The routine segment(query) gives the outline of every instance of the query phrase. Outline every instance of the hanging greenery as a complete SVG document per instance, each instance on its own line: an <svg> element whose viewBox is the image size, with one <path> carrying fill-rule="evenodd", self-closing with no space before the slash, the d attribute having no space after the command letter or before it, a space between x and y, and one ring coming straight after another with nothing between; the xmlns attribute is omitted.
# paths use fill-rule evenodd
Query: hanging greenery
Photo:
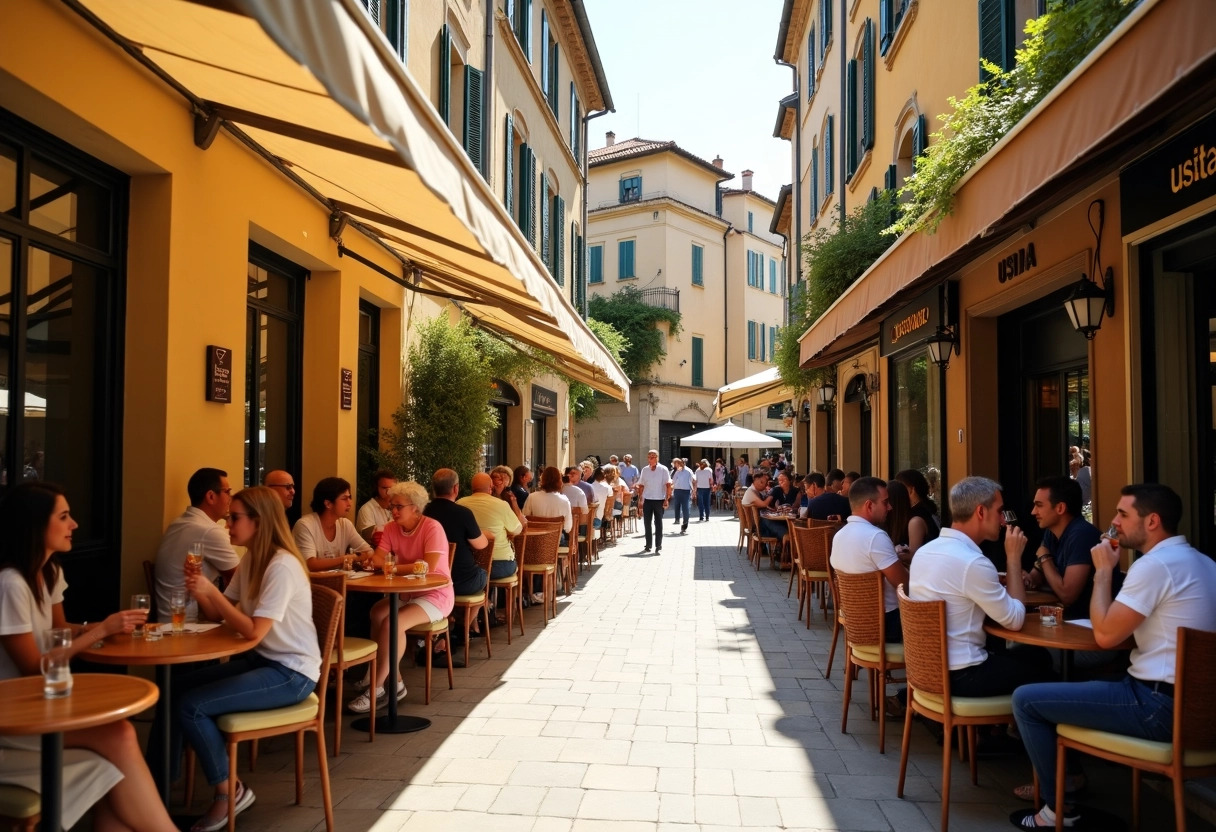
<svg viewBox="0 0 1216 832"><path fill-rule="evenodd" d="M594 390L584 383L567 380L569 384L569 406L577 424L598 419L598 405ZM619 365L629 345L628 340L609 323L591 318L587 318L587 325Z"/></svg>
<svg viewBox="0 0 1216 832"><path fill-rule="evenodd" d="M800 337L893 242L896 236L887 230L895 204L892 194L884 192L877 199L858 206L837 225L820 228L805 238L802 246L805 280L796 286L790 298L790 323L779 332L775 360L780 377L796 397L801 397L831 377L832 369L805 370L800 367Z"/></svg>
<svg viewBox="0 0 1216 832"><path fill-rule="evenodd" d="M1091 52L1127 15L1141 0L1050 0L1047 13L1027 22L1025 43L1016 53L1016 63L1008 72L989 62L983 63L990 80L971 87L961 99L948 98L951 110L941 116L943 130L933 134L924 154L916 159L914 172L906 181L899 195L906 200L901 216L891 227L896 234L912 229L933 232L954 207L954 189L964 175Z"/></svg>
<svg viewBox="0 0 1216 832"><path fill-rule="evenodd" d="M629 378L636 381L645 377L652 366L666 356L661 332L656 325L662 321L668 323L670 337L677 337L681 330L681 313L666 308L649 305L644 300L641 291L633 287L626 287L608 296L595 295L591 298L589 304L589 317L610 324L624 339L626 344L621 359L622 367Z"/></svg>

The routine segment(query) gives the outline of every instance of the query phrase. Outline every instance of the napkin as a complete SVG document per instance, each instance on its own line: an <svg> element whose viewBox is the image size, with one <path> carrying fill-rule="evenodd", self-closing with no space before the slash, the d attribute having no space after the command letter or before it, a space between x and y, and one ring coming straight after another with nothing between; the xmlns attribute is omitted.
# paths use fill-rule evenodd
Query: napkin
<svg viewBox="0 0 1216 832"><path fill-rule="evenodd" d="M188 623L184 625L184 631L192 633L203 633L221 626L219 623L211 622L201 622L199 623Z"/></svg>

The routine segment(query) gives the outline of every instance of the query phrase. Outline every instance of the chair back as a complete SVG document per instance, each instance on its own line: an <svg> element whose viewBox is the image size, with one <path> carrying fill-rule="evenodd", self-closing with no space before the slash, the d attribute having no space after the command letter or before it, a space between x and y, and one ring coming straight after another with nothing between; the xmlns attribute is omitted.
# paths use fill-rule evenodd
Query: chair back
<svg viewBox="0 0 1216 832"><path fill-rule="evenodd" d="M449 546L448 557L448 562L449 572L450 572L454 563L455 552L458 544L449 542Z"/></svg>
<svg viewBox="0 0 1216 832"><path fill-rule="evenodd" d="M340 571L318 572L308 574L311 586L323 586L338 593L345 603L347 578L345 573ZM341 621L335 639L335 644L339 657L343 656L344 644L344 628Z"/></svg>
<svg viewBox="0 0 1216 832"><path fill-rule="evenodd" d="M622 501L622 516L627 516L632 502L633 496L632 492L628 490L625 490L622 496L621 503Z"/></svg>
<svg viewBox="0 0 1216 832"><path fill-rule="evenodd" d="M946 634L946 610L944 601L912 601L906 593L902 583L898 588L898 593L907 681L911 689L924 693L938 695L947 701L950 697Z"/></svg>
<svg viewBox="0 0 1216 832"><path fill-rule="evenodd" d="M795 548L798 555L801 568L808 571L827 572L831 541L836 530L827 527L807 528L795 525L792 531Z"/></svg>
<svg viewBox="0 0 1216 832"><path fill-rule="evenodd" d="M533 530L529 528L528 534L524 536L524 553L523 564L530 566L549 566L557 563L561 531L560 524L554 528Z"/></svg>
<svg viewBox="0 0 1216 832"><path fill-rule="evenodd" d="M322 668L316 690L319 701L318 717L322 719L325 712L326 698L329 676L328 669L342 619L344 600L341 594L329 587L313 583L311 587L312 597L312 614L322 658Z"/></svg>
<svg viewBox="0 0 1216 832"><path fill-rule="evenodd" d="M534 516L528 516L528 526L529 530L535 528L540 529L542 528L547 529L555 526L561 530L564 521L562 517Z"/></svg>
<svg viewBox="0 0 1216 832"><path fill-rule="evenodd" d="M472 552L475 563L488 575L492 566L494 542L490 540L485 548L473 548Z"/></svg>
<svg viewBox="0 0 1216 832"><path fill-rule="evenodd" d="M515 556L517 571L522 567L524 560L525 545L527 534L523 530L512 539L512 545Z"/></svg>
<svg viewBox="0 0 1216 832"><path fill-rule="evenodd" d="M1179 627L1177 634L1174 717L1174 760L1185 759L1183 752L1216 751L1216 721L1211 718L1212 709L1216 709L1216 633L1183 627Z"/></svg>
<svg viewBox="0 0 1216 832"><path fill-rule="evenodd" d="M878 571L863 573L849 573L835 571L840 602L845 618L844 622L846 641L854 646L878 646L885 643L885 628L883 604L883 574Z"/></svg>
<svg viewBox="0 0 1216 832"><path fill-rule="evenodd" d="M158 616L156 587L155 576L155 567L153 561L145 560L142 563L146 587L146 592L149 596L151 600L149 614L149 620L156 620Z"/></svg>
<svg viewBox="0 0 1216 832"><path fill-rule="evenodd" d="M611 498L604 500L603 510L601 513L601 529L606 525L611 525L615 501Z"/></svg>
<svg viewBox="0 0 1216 832"><path fill-rule="evenodd" d="M586 524L588 528L586 533L589 534L594 530L596 521L602 518L601 504L597 502L595 503L590 503L587 510Z"/></svg>

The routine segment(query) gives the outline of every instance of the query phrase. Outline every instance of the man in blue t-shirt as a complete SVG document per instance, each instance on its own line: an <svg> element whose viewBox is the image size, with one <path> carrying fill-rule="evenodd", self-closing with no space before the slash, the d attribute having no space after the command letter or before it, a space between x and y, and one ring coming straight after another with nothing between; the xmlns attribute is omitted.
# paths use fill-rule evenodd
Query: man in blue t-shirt
<svg viewBox="0 0 1216 832"><path fill-rule="evenodd" d="M1057 595L1065 609L1065 619L1084 619L1090 616L1089 606L1093 585L1093 562L1090 550L1100 542L1101 532L1081 516L1082 499L1080 486L1068 476L1044 478L1037 483L1032 514L1043 532L1042 542L1036 553L1035 567L1025 574L1028 589L1046 589Z"/></svg>

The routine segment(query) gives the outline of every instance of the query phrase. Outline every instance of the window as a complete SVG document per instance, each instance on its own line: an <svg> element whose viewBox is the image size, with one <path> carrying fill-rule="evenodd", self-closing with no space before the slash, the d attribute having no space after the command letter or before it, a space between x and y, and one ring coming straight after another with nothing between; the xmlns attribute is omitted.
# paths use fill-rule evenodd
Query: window
<svg viewBox="0 0 1216 832"><path fill-rule="evenodd" d="M504 207L509 215L515 217L514 207L516 202L515 195L514 159L516 152L516 140L513 115L509 113L505 117L505 142L504 165L503 198Z"/></svg>
<svg viewBox="0 0 1216 832"><path fill-rule="evenodd" d="M778 292L777 267L777 261L773 258L769 258L769 292L776 295Z"/></svg>
<svg viewBox="0 0 1216 832"><path fill-rule="evenodd" d="M820 48L821 65L831 42L832 28L832 0L820 0L819 9Z"/></svg>
<svg viewBox="0 0 1216 832"><path fill-rule="evenodd" d="M549 260L550 272L559 285L564 286L565 236L565 209L563 197L555 193L550 196L551 207L549 211L550 227L550 256Z"/></svg>
<svg viewBox="0 0 1216 832"><path fill-rule="evenodd" d="M697 336L692 336L692 386L697 387L704 387L704 370L703 366L704 338Z"/></svg>
<svg viewBox="0 0 1216 832"><path fill-rule="evenodd" d="M619 201L623 203L641 200L642 186L642 178L640 175L620 179L620 197Z"/></svg>
<svg viewBox="0 0 1216 832"><path fill-rule="evenodd" d="M748 320L747 325L748 353L749 360L755 360L757 357L757 325L755 321Z"/></svg>
<svg viewBox="0 0 1216 832"><path fill-rule="evenodd" d="M603 282L603 245L592 245L589 249L589 265L590 269L588 282L592 284L599 284Z"/></svg>
<svg viewBox="0 0 1216 832"><path fill-rule="evenodd" d="M520 142L519 150L517 223L525 237L535 246L536 224L536 174L537 162L535 154L526 143Z"/></svg>
<svg viewBox="0 0 1216 832"><path fill-rule="evenodd" d="M931 468L940 469L943 458L941 443L942 436L941 387L943 375L928 360L927 349L922 346L889 358L892 392L889 397L890 407L892 470L916 469L926 473Z"/></svg>
<svg viewBox="0 0 1216 832"><path fill-rule="evenodd" d="M879 47L881 55L886 55L895 35L912 0L879 0L880 4L879 19Z"/></svg>
<svg viewBox="0 0 1216 832"><path fill-rule="evenodd" d="M819 192L819 143L817 137L813 141L811 153L810 194L811 216L811 224L814 224L820 207Z"/></svg>
<svg viewBox="0 0 1216 832"><path fill-rule="evenodd" d="M465 68L463 144L470 159L484 177L486 174L482 124L483 104L483 72L470 66Z"/></svg>
<svg viewBox="0 0 1216 832"><path fill-rule="evenodd" d="M628 279L636 277L635 266L635 240L623 240L618 242L618 280Z"/></svg>
<svg viewBox="0 0 1216 832"><path fill-rule="evenodd" d="M586 274L585 241L576 222L572 222L570 227L572 244L571 249L571 275L574 288L573 302L577 311L582 317L586 318Z"/></svg>
<svg viewBox="0 0 1216 832"><path fill-rule="evenodd" d="M551 210L552 199L550 182L546 172L542 172L540 188L538 195L541 204L540 237L538 252L542 261L551 274L554 270L552 259Z"/></svg>
<svg viewBox="0 0 1216 832"><path fill-rule="evenodd" d="M570 85L570 147L575 158L581 162L580 155L581 113L580 103L576 91L575 83L571 80Z"/></svg>
<svg viewBox="0 0 1216 832"><path fill-rule="evenodd" d="M400 59L404 62L407 58L408 38L407 40L409 4L407 0L360 0L369 17L384 35Z"/></svg>
<svg viewBox="0 0 1216 832"><path fill-rule="evenodd" d="M704 249L702 245L693 244L691 247L691 263L692 285L704 286L703 269L703 257Z"/></svg>
<svg viewBox="0 0 1216 832"><path fill-rule="evenodd" d="M834 116L827 116L824 137L824 200L834 192L834 180L833 176L834 160L833 144Z"/></svg>
<svg viewBox="0 0 1216 832"><path fill-rule="evenodd" d="M380 392L379 373L380 309L371 303L359 301L359 335L357 389L357 414L358 481L356 488L367 483L373 470L374 454L379 446L379 396Z"/></svg>
<svg viewBox="0 0 1216 832"><path fill-rule="evenodd" d="M816 87L816 69L817 65L816 56L816 31L814 25L810 29L808 37L807 58L808 69L807 82L807 99L810 100L814 95Z"/></svg>
<svg viewBox="0 0 1216 832"><path fill-rule="evenodd" d="M758 343L760 352L759 359L761 361L767 361L767 342L766 338L767 334L767 325L761 322L759 325Z"/></svg>
<svg viewBox="0 0 1216 832"><path fill-rule="evenodd" d="M867 18L862 28L862 34L858 56L849 62L847 68L847 109L846 127L847 175L851 179L865 155L873 146L874 94L874 38L872 21Z"/></svg>
<svg viewBox="0 0 1216 832"><path fill-rule="evenodd" d="M776 345L779 333L779 327L774 325L769 328L768 352L769 360L775 360Z"/></svg>
<svg viewBox="0 0 1216 832"><path fill-rule="evenodd" d="M532 0L506 0L506 15L512 24L512 28L525 56L530 63L532 59L531 33L532 7Z"/></svg>
<svg viewBox="0 0 1216 832"><path fill-rule="evenodd" d="M979 53L981 60L986 60L1006 71L1013 66L1016 30L1013 0L979 0L978 6L979 22ZM988 80L991 75L980 66L980 81Z"/></svg>
<svg viewBox="0 0 1216 832"><path fill-rule="evenodd" d="M763 253L748 250L747 255L747 286L763 289L764 285L764 257Z"/></svg>
<svg viewBox="0 0 1216 832"><path fill-rule="evenodd" d="M752 211L747 211L747 225L749 233L754 233L754 215Z"/></svg>
<svg viewBox="0 0 1216 832"><path fill-rule="evenodd" d="M547 13L542 8L541 21L541 45L542 49L541 66L541 85L547 101L555 117L559 117L559 66L558 61L559 47L551 31Z"/></svg>

